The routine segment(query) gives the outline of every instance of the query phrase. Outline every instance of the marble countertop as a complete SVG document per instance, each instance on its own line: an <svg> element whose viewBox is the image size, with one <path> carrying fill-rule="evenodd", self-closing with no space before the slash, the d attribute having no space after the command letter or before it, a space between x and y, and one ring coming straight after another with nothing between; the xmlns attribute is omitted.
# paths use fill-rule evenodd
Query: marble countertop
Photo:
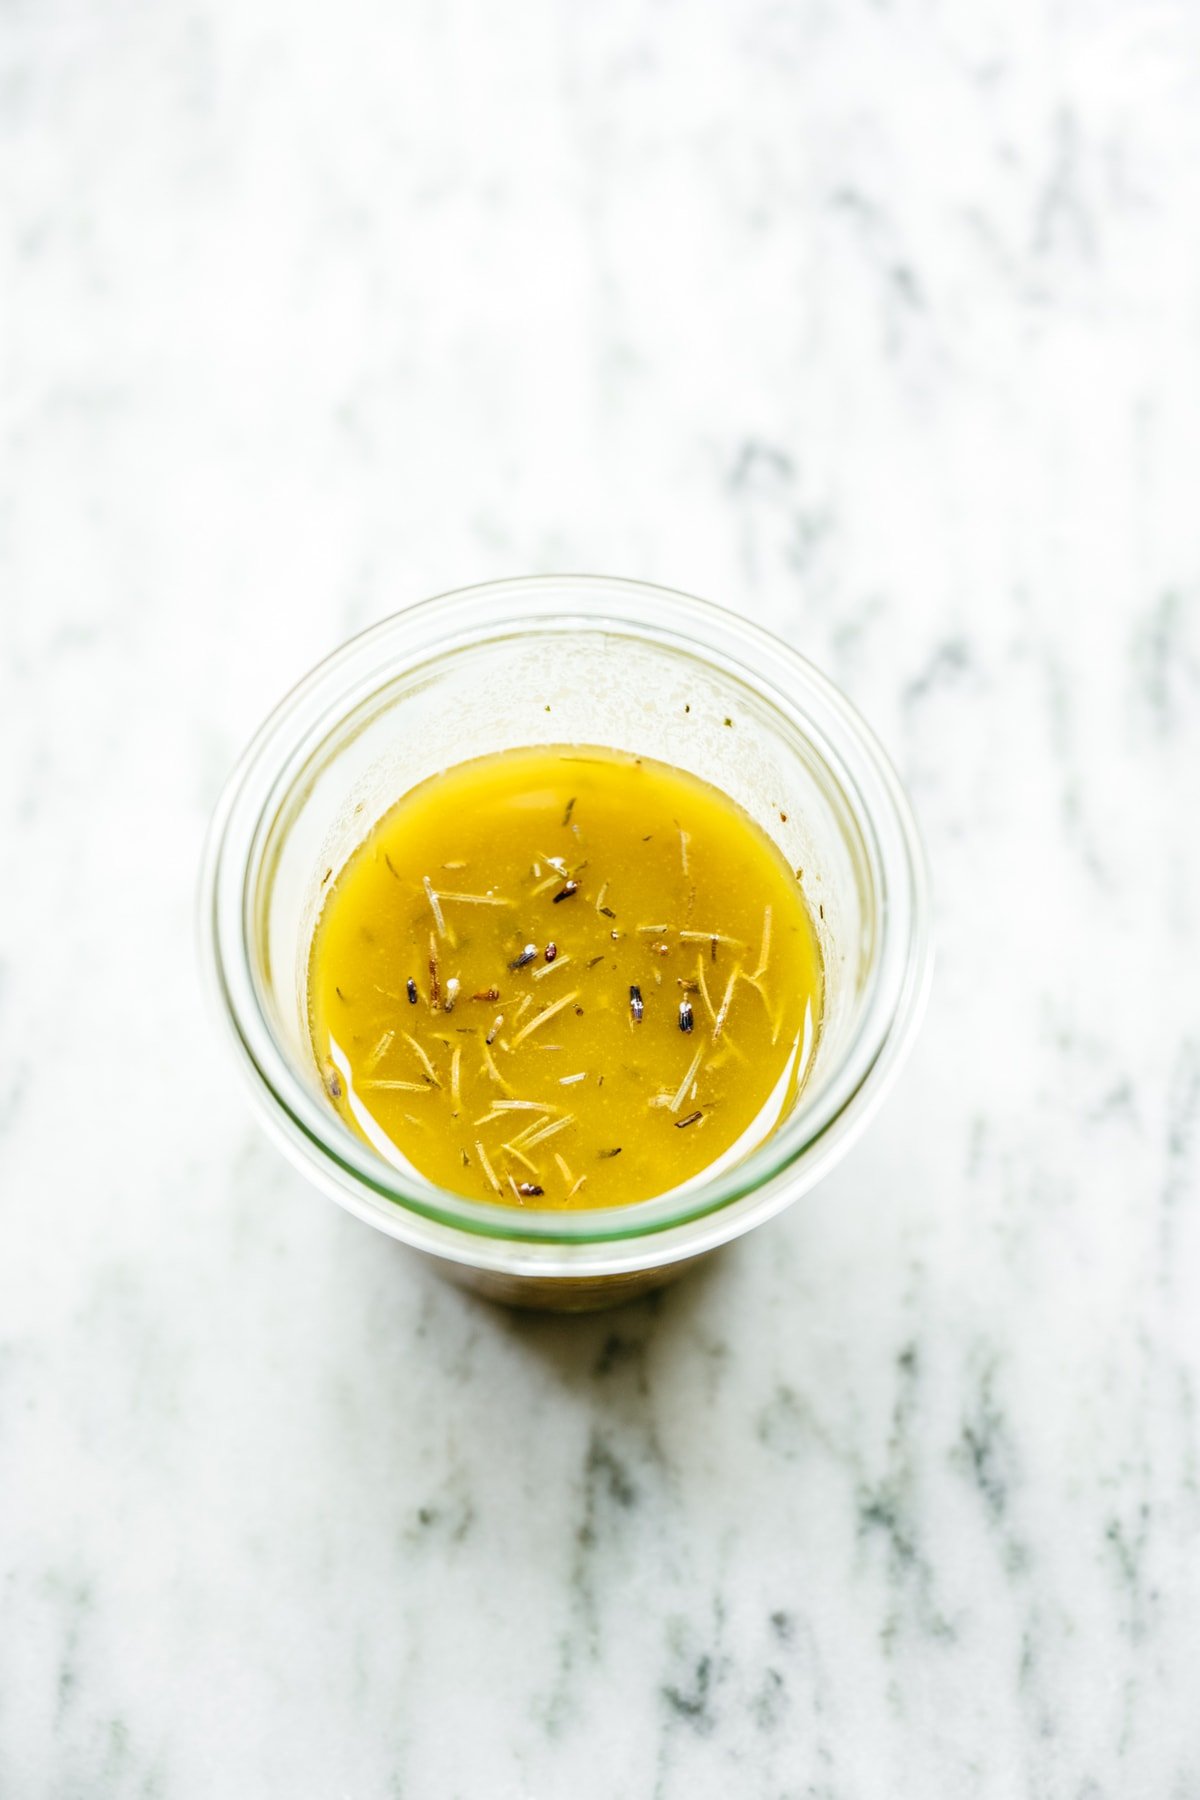
<svg viewBox="0 0 1200 1800"><path fill-rule="evenodd" d="M821 4L412 5L16 0L0 22L0 1462L0 1792L9 1800L477 1800L1195 1800L1200 1794L1200 536L1200 16L1184 4ZM750 611L840 681L889 744L921 817L936 880L940 967L920 1046L871 1134L818 1192L671 1292L605 1317L562 1321L500 1312L446 1287L305 1186L261 1139L199 1001L191 918L201 834L225 771L269 705L341 637L413 598L477 580L537 569L590 569L660 580Z"/></svg>

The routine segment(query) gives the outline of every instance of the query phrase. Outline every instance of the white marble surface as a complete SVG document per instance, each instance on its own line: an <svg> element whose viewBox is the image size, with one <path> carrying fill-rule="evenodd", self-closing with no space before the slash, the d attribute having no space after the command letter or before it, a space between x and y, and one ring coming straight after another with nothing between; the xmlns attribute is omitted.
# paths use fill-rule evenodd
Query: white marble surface
<svg viewBox="0 0 1200 1800"><path fill-rule="evenodd" d="M1195 1800L1200 1793L1200 531L1200 12L1132 0L552 5L13 0L0 13L0 845L0 1793L7 1799L694 1800ZM304 1186L260 1140L199 1006L190 921L202 828L226 768L269 704L340 637L410 598L495 575L564 567L643 575L752 610L840 679L887 740L919 806L936 874L941 966L920 1049L869 1138L819 1193L659 1302L581 1323L510 1317L445 1288Z"/></svg>

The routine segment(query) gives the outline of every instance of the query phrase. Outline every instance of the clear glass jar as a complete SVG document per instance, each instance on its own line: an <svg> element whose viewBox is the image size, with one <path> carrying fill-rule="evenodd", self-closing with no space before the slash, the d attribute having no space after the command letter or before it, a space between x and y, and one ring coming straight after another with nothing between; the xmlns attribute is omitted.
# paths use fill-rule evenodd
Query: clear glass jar
<svg viewBox="0 0 1200 1800"><path fill-rule="evenodd" d="M898 781L878 742L846 699L802 657L743 618L676 592L612 578L537 576L442 595L399 613L341 647L293 691L266 721L229 780L212 822L201 884L201 944L210 986L267 1129L298 1168L350 1212L436 1261L442 1272L496 1299L568 1311L605 1305L664 1281L801 1196L849 1149L893 1079L920 1023L931 967L927 874L916 828ZM499 749L547 743L606 745L656 758L699 775L737 800L779 845L800 878L821 937L826 973L825 1014L809 1076L787 1118L737 1162L645 1202L597 1211L542 1211L476 1202L395 1170L344 1125L326 1100L309 1042L304 989L322 884L402 793L443 767Z"/></svg>

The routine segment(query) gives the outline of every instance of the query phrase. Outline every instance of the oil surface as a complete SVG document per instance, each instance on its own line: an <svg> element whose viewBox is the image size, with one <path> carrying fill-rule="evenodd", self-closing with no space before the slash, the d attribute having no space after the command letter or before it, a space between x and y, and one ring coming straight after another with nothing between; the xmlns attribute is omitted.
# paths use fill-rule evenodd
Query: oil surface
<svg viewBox="0 0 1200 1800"><path fill-rule="evenodd" d="M310 958L309 1009L313 1048L332 1102L354 1128L393 1162L470 1197L534 1208L613 1206L648 1198L702 1172L748 1133L760 1140L790 1103L809 1063L821 1019L822 968L815 932L797 878L766 834L727 795L666 765L599 749L562 747L509 751L452 768L409 792L380 820L328 887Z"/></svg>

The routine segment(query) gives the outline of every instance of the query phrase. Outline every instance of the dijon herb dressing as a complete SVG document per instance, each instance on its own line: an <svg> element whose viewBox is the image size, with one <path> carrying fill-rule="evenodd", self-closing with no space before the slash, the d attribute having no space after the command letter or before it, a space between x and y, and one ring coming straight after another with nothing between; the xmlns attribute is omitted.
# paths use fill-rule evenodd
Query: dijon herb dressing
<svg viewBox="0 0 1200 1800"><path fill-rule="evenodd" d="M449 769L408 793L379 821L328 888L313 941L308 977L312 1043L331 1103L369 1142L439 1184L471 1197L520 1206L590 1208L644 1200L703 1172L741 1139L765 1136L803 1082L821 1020L822 968L817 938L795 873L760 827L719 790L666 765L600 749L559 747L508 751Z"/></svg>

